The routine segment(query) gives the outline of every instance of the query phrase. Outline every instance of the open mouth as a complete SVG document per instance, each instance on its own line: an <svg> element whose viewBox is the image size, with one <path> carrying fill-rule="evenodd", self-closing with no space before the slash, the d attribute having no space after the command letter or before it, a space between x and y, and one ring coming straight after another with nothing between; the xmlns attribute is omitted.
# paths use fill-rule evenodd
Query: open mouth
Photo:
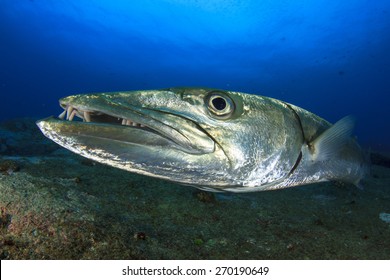
<svg viewBox="0 0 390 280"><path fill-rule="evenodd" d="M84 110L74 107L70 105L62 105L65 107L63 112L57 117L60 119L69 121L73 121L76 116L84 122L89 122L104 123L116 125L120 125L136 127L146 127L145 125L131 120L127 118L116 117L102 112L90 110Z"/></svg>
<svg viewBox="0 0 390 280"><path fill-rule="evenodd" d="M75 102L75 98L70 97L60 100L60 105L63 109L57 120L66 125L66 122L75 124L81 122L86 125L72 126L73 132L79 135L95 135L92 137L102 137L100 130L111 131L104 136L108 138L113 138L120 134L123 141L147 145L152 142L156 145L160 144L166 146L167 141L172 144L171 146L191 154L201 154L213 152L215 148L215 144L212 138L194 121L184 117L177 113L161 111L153 108L146 108L130 104L126 104L101 97L97 98L91 98L87 101Z"/></svg>

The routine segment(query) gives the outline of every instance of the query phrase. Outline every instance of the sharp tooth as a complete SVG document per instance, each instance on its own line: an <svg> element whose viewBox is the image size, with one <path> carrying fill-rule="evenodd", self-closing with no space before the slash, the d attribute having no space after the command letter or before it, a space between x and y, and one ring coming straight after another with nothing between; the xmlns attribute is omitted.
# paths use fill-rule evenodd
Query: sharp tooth
<svg viewBox="0 0 390 280"><path fill-rule="evenodd" d="M90 113L86 111L84 111L83 117L84 115L84 120L87 122L91 122Z"/></svg>
<svg viewBox="0 0 390 280"><path fill-rule="evenodd" d="M126 125L126 120L124 119L123 118L121 124L124 125Z"/></svg>
<svg viewBox="0 0 390 280"><path fill-rule="evenodd" d="M73 110L69 117L69 122L70 120L71 122L76 114L76 110Z"/></svg>
<svg viewBox="0 0 390 280"><path fill-rule="evenodd" d="M129 120L126 120L126 124L127 126L131 126L132 124L133 123Z"/></svg>
<svg viewBox="0 0 390 280"><path fill-rule="evenodd" d="M145 127L145 125L141 124L140 123L140 127Z"/></svg>
<svg viewBox="0 0 390 280"><path fill-rule="evenodd" d="M72 113L74 109L72 106L68 106L67 108L66 117L67 121L70 117L70 116Z"/></svg>
<svg viewBox="0 0 390 280"><path fill-rule="evenodd" d="M64 110L58 117L58 118L63 119L64 119L65 116L67 112L67 110Z"/></svg>

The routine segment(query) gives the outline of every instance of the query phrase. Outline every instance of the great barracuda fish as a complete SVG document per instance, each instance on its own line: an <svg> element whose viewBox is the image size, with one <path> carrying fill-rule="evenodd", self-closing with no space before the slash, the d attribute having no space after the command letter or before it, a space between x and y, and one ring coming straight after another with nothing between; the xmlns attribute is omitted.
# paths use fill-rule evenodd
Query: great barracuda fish
<svg viewBox="0 0 390 280"><path fill-rule="evenodd" d="M60 99L60 106L65 110L57 118L51 117L38 121L37 124L45 136L69 150L90 159L132 172L198 187L206 190L244 192L271 190L325 181L339 181L353 183L357 186L368 170L365 154L352 137L353 121L352 117L345 117L333 125L321 118L305 110L291 104L271 98L237 92L200 88L171 88L162 90L150 90L84 94L70 96ZM84 121L74 121L76 116Z"/></svg>

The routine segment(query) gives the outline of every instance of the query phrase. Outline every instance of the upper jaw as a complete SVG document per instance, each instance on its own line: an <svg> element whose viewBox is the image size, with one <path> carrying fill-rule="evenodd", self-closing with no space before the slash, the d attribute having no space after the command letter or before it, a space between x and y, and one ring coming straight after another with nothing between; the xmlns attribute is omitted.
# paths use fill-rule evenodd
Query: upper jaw
<svg viewBox="0 0 390 280"><path fill-rule="evenodd" d="M178 114L168 113L151 108L143 108L129 104L115 102L97 94L92 95L77 95L64 98L60 100L60 105L64 110L58 117L63 120L72 121L76 116L89 123L102 123L110 125L120 125L128 127L128 129L140 129L155 133L175 143L182 150L191 154L205 154L214 152L215 148L215 142L201 127L192 120L183 117ZM131 135L129 132L129 141L131 141Z"/></svg>

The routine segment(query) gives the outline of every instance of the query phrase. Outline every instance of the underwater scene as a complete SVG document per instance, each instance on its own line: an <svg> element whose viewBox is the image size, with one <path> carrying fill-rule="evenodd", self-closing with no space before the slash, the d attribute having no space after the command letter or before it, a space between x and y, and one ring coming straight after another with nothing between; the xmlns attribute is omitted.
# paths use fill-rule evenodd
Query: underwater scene
<svg viewBox="0 0 390 280"><path fill-rule="evenodd" d="M390 133L389 127L390 81L390 1L326 1L150 0L118 1L98 0L0 0L0 218L0 260L29 259L132 259L136 260L209 259L284 259L288 260L369 259L390 259Z"/></svg>

